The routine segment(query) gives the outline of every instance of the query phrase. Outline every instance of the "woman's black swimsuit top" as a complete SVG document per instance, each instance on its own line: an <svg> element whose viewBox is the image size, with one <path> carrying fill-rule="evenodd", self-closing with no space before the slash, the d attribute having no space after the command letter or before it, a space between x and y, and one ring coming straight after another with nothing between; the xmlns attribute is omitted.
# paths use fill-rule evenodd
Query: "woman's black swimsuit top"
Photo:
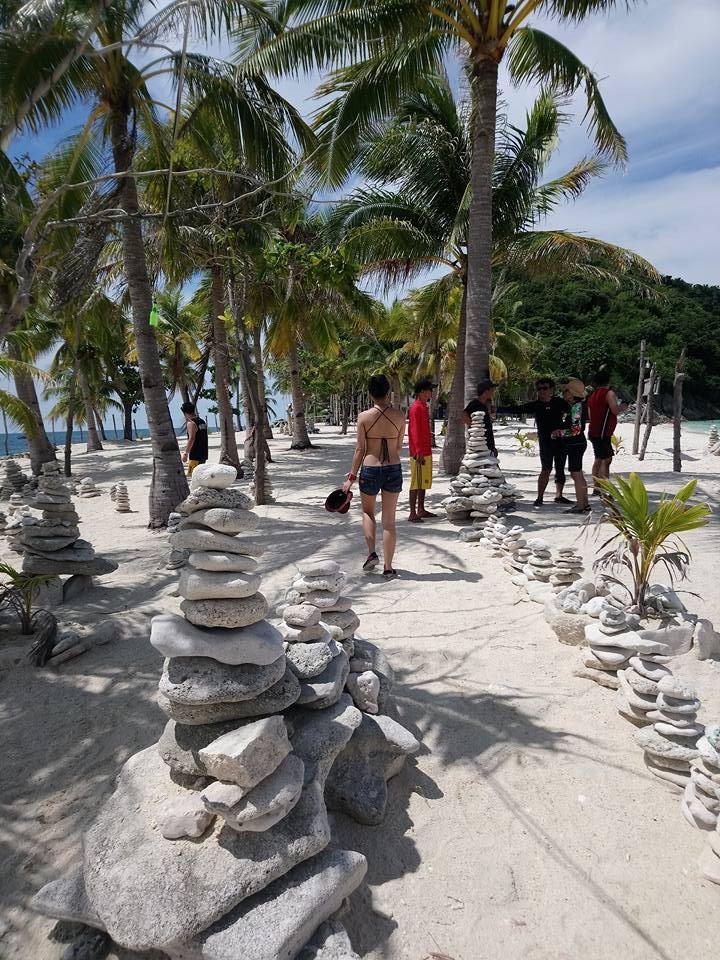
<svg viewBox="0 0 720 960"><path fill-rule="evenodd" d="M382 465L389 464L390 460L389 448L387 442L388 438L382 437L372 437L368 430L366 434L367 439L381 439L381 451L380 460ZM370 429L384 416L395 428L395 426L390 417L387 414L386 409L381 409L379 414L372 423ZM401 430L398 430L398 437L401 433Z"/></svg>

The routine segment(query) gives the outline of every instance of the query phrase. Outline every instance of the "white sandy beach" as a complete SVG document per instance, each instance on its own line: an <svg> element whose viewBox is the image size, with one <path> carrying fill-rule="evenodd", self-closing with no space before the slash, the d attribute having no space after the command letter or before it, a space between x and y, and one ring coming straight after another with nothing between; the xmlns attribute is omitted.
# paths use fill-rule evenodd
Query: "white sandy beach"
<svg viewBox="0 0 720 960"><path fill-rule="evenodd" d="M396 582L360 575L364 552L358 504L343 518L323 511L323 499L349 468L353 439L326 427L311 452L289 451L287 437L271 442L276 505L258 508L268 546L263 562L263 590L272 605L278 603L299 559L320 552L341 561L351 578L348 589L361 620L360 635L380 645L395 668L397 716L422 742L422 753L392 782L389 815L379 827L363 827L335 814L338 841L367 855L370 868L347 923L356 951L369 960L422 960L434 954L458 960L608 960L671 960L714 955L718 945L720 888L700 878L695 864L707 837L689 827L680 813L679 797L646 770L630 724L616 712L614 692L573 676L578 650L558 644L537 603L521 602L499 560L458 539L458 530L442 518L418 526L405 522L407 491L401 500ZM75 455L75 475L92 477L104 492L100 498L76 501L83 537L120 566L78 600L55 611L62 623L118 618L123 637L54 671L21 666L0 668L0 710L3 750L1 801L0 956L25 960L55 960L63 950L46 939L53 924L26 909L33 892L78 861L82 833L110 791L120 766L132 753L157 741L166 719L155 702L162 658L148 643L150 616L179 608L173 592L178 573L166 569L167 535L146 531L151 446L146 442L110 445L103 453ZM700 595L682 597L690 609L720 625L718 578L720 458L705 456L703 435L686 431L683 475L672 474L671 426L656 427L643 465L624 452L614 462L617 473L639 468L653 492L672 491L691 476L715 510L710 525L686 538L694 557L689 580L680 587ZM531 507L538 461L509 451L517 446L506 431L500 438L501 466L526 495L512 517L556 545L576 544L589 566L603 530L562 513L551 501L540 511ZM720 718L720 663L697 660L692 652L674 662L673 672L698 686L703 723ZM116 514L108 495L109 485L121 478L127 482L133 514ZM428 501L430 508L446 494L448 480L440 477ZM0 539L0 558L16 561ZM618 428L630 448L631 425Z"/></svg>

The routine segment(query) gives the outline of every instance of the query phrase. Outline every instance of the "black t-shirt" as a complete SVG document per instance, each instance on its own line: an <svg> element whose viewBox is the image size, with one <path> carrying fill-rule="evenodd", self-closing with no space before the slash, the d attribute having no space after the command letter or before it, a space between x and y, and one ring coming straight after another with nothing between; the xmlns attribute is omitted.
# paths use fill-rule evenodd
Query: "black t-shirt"
<svg viewBox="0 0 720 960"><path fill-rule="evenodd" d="M497 453L494 438L493 426L488 407L476 398L470 401L463 411L470 416L472 414L476 412L484 412L485 439L488 447L495 455Z"/></svg>
<svg viewBox="0 0 720 960"><path fill-rule="evenodd" d="M553 396L546 402L538 399L522 404L499 407L496 413L514 415L531 414L534 418L540 439L549 441L553 430L564 428L567 416L570 412L570 406L564 399L558 396Z"/></svg>
<svg viewBox="0 0 720 960"><path fill-rule="evenodd" d="M206 422L198 416L194 416L191 421L197 426L197 432L191 448L188 455L188 459L202 463L206 463L208 456L208 435Z"/></svg>

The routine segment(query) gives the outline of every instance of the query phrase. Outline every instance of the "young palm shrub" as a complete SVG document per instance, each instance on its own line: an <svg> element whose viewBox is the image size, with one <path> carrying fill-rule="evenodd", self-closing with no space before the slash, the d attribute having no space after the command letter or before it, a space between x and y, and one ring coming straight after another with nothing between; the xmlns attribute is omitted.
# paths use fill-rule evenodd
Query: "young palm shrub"
<svg viewBox="0 0 720 960"><path fill-rule="evenodd" d="M620 580L613 577L608 578L628 589L633 604L642 615L646 612L645 602L651 576L656 566L664 565L672 583L676 577L684 578L691 559L690 551L680 537L683 533L706 525L711 511L707 504L689 504L696 487L696 480L689 481L672 497L664 496L653 509L650 504L647 488L638 474L632 472L627 479L601 479L597 481L605 497L606 512L603 519L615 528L615 533L600 547L601 553L594 565L596 569L629 570L632 586L628 587Z"/></svg>
<svg viewBox="0 0 720 960"><path fill-rule="evenodd" d="M0 612L9 611L18 619L21 635L28 636L34 634L34 639L27 656L31 663L36 666L42 666L48 659L57 635L57 621L53 614L43 609L32 611L35 595L39 588L53 579L52 575L29 575L17 570L8 563L0 563L0 605Z"/></svg>

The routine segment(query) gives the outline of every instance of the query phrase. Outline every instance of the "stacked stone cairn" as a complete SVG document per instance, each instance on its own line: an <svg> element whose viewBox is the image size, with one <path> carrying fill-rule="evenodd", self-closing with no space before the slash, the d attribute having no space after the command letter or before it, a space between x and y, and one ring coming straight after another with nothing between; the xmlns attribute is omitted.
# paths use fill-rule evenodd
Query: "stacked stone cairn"
<svg viewBox="0 0 720 960"><path fill-rule="evenodd" d="M699 756L691 761L690 772L690 781L685 785L681 808L686 820L695 828L708 831L717 831L720 818L720 723L715 722L707 725L702 736L697 741L696 746ZM720 844L716 854L720 857ZM720 882L720 868L717 881Z"/></svg>
<svg viewBox="0 0 720 960"><path fill-rule="evenodd" d="M584 566L582 558L574 547L561 547L557 549L553 568L551 570L549 581L556 593L566 589L578 580L583 578Z"/></svg>
<svg viewBox="0 0 720 960"><path fill-rule="evenodd" d="M459 474L450 484L451 495L442 502L449 520L463 524L471 517L478 523L498 510L512 506L518 494L515 486L507 483L495 457L488 449L485 437L484 416L481 411L471 414L471 424L468 430L465 456L462 461Z"/></svg>
<svg viewBox="0 0 720 960"><path fill-rule="evenodd" d="M630 665L630 659L640 652L653 657L660 654L664 649L663 645L652 641L644 641L636 630L640 623L640 617L628 613L622 608L603 603L596 621L585 627L585 638L587 647L583 652L583 663L586 670L585 676L613 689L619 689L620 682L617 676L618 670L623 670Z"/></svg>
<svg viewBox="0 0 720 960"><path fill-rule="evenodd" d="M187 562L191 551L186 549L171 548L169 557L166 564L166 568L171 569L181 569ZM167 531L170 536L177 531L180 523L183 519L183 515L177 511L172 511L168 518Z"/></svg>
<svg viewBox="0 0 720 960"><path fill-rule="evenodd" d="M544 584L549 584L555 565L550 544L538 537L527 541L527 548L531 552L524 567L523 572L529 581L537 581Z"/></svg>
<svg viewBox="0 0 720 960"><path fill-rule="evenodd" d="M10 458L4 461L4 476L0 488L0 499L6 500L11 498L12 494L21 494L30 479L23 472L16 460Z"/></svg>
<svg viewBox="0 0 720 960"><path fill-rule="evenodd" d="M130 507L128 491L125 483L121 481L117 483L115 490L115 508L117 512L125 513L130 512L131 508Z"/></svg>
<svg viewBox="0 0 720 960"><path fill-rule="evenodd" d="M684 789L690 781L690 763L700 756L697 746L698 740L704 733L704 727L697 722L697 714L701 705L694 688L670 674L665 674L658 681L655 708L647 712L647 717L654 725L638 730L635 735L635 740L643 748L645 764L654 775Z"/></svg>
<svg viewBox="0 0 720 960"><path fill-rule="evenodd" d="M709 842L700 858L700 869L703 877L720 885L720 723L716 722L706 725L705 734L698 740L697 747L700 756L691 763L691 783L687 785L684 799L696 816L699 812L696 805L689 803L688 798L691 794L716 821L714 829L703 825L703 829L710 829ZM703 818L704 823L709 823L709 818ZM693 825L701 825L694 821Z"/></svg>
<svg viewBox="0 0 720 960"><path fill-rule="evenodd" d="M709 430L707 442L707 452L716 456L720 456L720 433L717 426L713 425Z"/></svg>
<svg viewBox="0 0 720 960"><path fill-rule="evenodd" d="M81 480L78 492L79 496L84 499L98 497L101 495L101 491L97 489L92 478L86 477Z"/></svg>
<svg viewBox="0 0 720 960"><path fill-rule="evenodd" d="M24 549L23 572L30 574L99 576L117 570L117 562L96 555L91 543L79 537L79 518L71 499L71 494L62 479L58 463L43 464L33 505L42 511L42 519L24 528L22 534Z"/></svg>
<svg viewBox="0 0 720 960"><path fill-rule="evenodd" d="M318 557L297 564L299 572L286 594L286 603L278 610L284 621L281 629L285 638L287 663L301 682L300 704L307 709L319 709L334 701L342 692L342 683L363 715L361 723L333 766L326 785L326 800L331 809L341 810L362 824L378 824L384 819L388 796L387 781L400 772L408 756L417 752L420 743L399 723L386 714L392 682L392 670L376 646L356 636L359 620L352 609L351 600L340 592L346 584L346 576L335 561Z"/></svg>
<svg viewBox="0 0 720 960"><path fill-rule="evenodd" d="M258 523L248 496L231 486L236 474L232 466L203 466L194 471L189 497L177 508L184 518L173 536L179 549L191 549L190 561L180 574L181 616L166 614L153 618L150 641L166 658L160 683L161 705L170 718L158 744L131 757L121 770L116 789L83 839L83 864L39 892L33 907L50 916L84 923L106 932L119 945L129 951L158 951L172 960L290 960L310 944L308 955L321 957L325 942L348 943L335 914L363 878L367 862L359 853L328 847L331 837L323 792L330 768L361 722L362 715L342 689L324 709L316 698L308 709L294 705L302 695L302 684L285 659L283 633L265 619L268 607L256 572L262 545L252 538Z"/></svg>
<svg viewBox="0 0 720 960"><path fill-rule="evenodd" d="M29 507L23 504L19 509L14 510L13 515L6 525L5 532L7 539L7 545L10 551L19 555L24 553L24 546L22 534L26 526L32 525L36 523L36 519L32 514Z"/></svg>

